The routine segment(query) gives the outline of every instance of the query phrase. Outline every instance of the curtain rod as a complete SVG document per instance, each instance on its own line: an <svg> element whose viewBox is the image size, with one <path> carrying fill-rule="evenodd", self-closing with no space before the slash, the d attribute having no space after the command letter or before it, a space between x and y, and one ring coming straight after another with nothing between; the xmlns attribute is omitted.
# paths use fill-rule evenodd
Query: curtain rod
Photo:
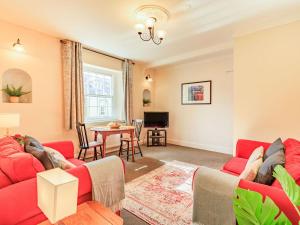
<svg viewBox="0 0 300 225"><path fill-rule="evenodd" d="M83 49L93 52L99 54L112 58L122 61L126 61L124 60L126 59L117 57L101 52L87 47L83 47ZM128 61L130 62L134 65L136 64L131 60Z"/></svg>
<svg viewBox="0 0 300 225"><path fill-rule="evenodd" d="M83 49L99 54L109 57L122 61L126 61L125 60L124 58L121 58L114 56L98 51L91 48L90 48L83 46ZM131 60L128 61L134 65L136 64ZM63 43L67 40L60 40L61 43Z"/></svg>

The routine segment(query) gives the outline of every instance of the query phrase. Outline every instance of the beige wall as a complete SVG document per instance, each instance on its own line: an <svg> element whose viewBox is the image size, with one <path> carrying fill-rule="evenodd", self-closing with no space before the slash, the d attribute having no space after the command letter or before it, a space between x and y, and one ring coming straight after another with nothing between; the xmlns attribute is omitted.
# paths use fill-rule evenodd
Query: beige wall
<svg viewBox="0 0 300 225"><path fill-rule="evenodd" d="M2 99L0 99L0 112L16 112L21 114L21 124L19 128L13 130L12 132L26 134L34 136L44 142L47 141L69 139L74 137L73 132L68 132L63 129L63 109L62 86L61 65L60 44L59 39L48 36L43 34L6 23L0 21L0 28L1 32L0 39L0 82L2 82L2 76L5 71L11 68L18 68L27 72L32 77L32 103L13 104L11 103L2 103ZM25 48L25 52L21 53L17 52L12 49L12 45L19 37ZM4 130L0 130L2 135ZM3 98L1 93L0 98Z"/></svg>
<svg viewBox="0 0 300 225"><path fill-rule="evenodd" d="M2 93L0 96L0 113L14 112L21 114L21 123L20 127L11 131L11 133L18 133L31 135L37 138L43 142L70 139L77 143L77 137L74 131L66 131L63 126L63 83L61 67L61 56L59 39L31 30L4 22L0 22L0 28L1 32L0 39L0 87L2 87L2 76L5 71L11 68L18 68L27 72L32 77L32 103L22 104L2 103ZM145 84L143 79L145 70L143 64L136 64L134 67L134 115L138 117L142 116L142 90ZM106 67L113 69L121 69L121 65L120 61L99 55L84 51L83 56L84 60L96 65ZM19 37L27 50L21 54L12 49L12 45ZM120 142L115 138L111 138L107 146L115 146ZM0 129L0 137L5 131Z"/></svg>
<svg viewBox="0 0 300 225"><path fill-rule="evenodd" d="M234 113L234 138L247 138L268 141L273 141L276 137L281 137L285 138L289 137L300 138L300 33L300 21L265 30L235 39L234 48L234 98L235 102Z"/></svg>
<svg viewBox="0 0 300 225"><path fill-rule="evenodd" d="M168 139L169 143L209 150L227 153L232 153L233 117L233 76L232 72L227 72L232 70L232 55L212 59L205 61L193 61L188 63L160 68L156 69L155 74L155 109L159 111L168 111L170 119L170 126L168 130ZM199 81L212 80L212 105L181 105L181 83Z"/></svg>

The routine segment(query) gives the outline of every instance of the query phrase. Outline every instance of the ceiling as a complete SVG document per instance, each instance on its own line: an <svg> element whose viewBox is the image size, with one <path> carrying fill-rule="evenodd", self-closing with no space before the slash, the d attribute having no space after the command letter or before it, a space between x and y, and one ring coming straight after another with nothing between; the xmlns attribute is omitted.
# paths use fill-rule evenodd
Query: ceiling
<svg viewBox="0 0 300 225"><path fill-rule="evenodd" d="M0 19L12 23L36 30L60 38L66 38L82 42L85 45L113 55L145 62L154 67L194 58L226 51L232 51L233 37L280 24L286 23L300 19L300 0L159 0L61 0L0 0ZM144 42L140 40L134 28L136 22L135 13L136 8L147 4L156 4L166 8L170 13L170 19L163 27L167 33L166 39L158 46L150 42Z"/></svg>

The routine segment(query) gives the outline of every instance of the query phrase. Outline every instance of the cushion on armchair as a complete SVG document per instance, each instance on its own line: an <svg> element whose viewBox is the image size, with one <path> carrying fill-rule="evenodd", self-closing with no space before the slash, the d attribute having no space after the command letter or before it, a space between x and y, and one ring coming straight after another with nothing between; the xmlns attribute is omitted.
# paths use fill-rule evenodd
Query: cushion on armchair
<svg viewBox="0 0 300 225"><path fill-rule="evenodd" d="M234 157L233 157L224 165L223 170L228 171L235 174L241 174L242 172L245 168L248 160L244 158Z"/></svg>
<svg viewBox="0 0 300 225"><path fill-rule="evenodd" d="M285 147L283 143L282 142L281 138L279 138L275 140L269 147L266 151L263 157L263 159L264 161L273 154L279 151L285 152L283 151L285 151Z"/></svg>
<svg viewBox="0 0 300 225"><path fill-rule="evenodd" d="M294 139L289 138L284 142L285 148L285 167L288 172L294 179L299 186L300 184L300 142ZM271 185L275 187L281 188L281 187L280 183L277 180Z"/></svg>
<svg viewBox="0 0 300 225"><path fill-rule="evenodd" d="M285 156L283 151L277 151L277 152L268 157L263 163L259 169L258 173L254 181L258 183L269 185L272 185L275 179L273 176L274 169L277 165L281 165L284 166L285 162Z"/></svg>

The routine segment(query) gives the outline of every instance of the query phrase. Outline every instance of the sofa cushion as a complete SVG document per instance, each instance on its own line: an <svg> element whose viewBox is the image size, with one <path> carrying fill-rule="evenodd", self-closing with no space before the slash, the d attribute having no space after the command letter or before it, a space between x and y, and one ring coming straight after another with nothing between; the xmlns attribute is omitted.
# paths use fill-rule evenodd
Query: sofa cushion
<svg viewBox="0 0 300 225"><path fill-rule="evenodd" d="M254 181L258 183L269 185L272 185L275 179L273 176L274 169L277 165L281 165L284 166L285 162L285 156L283 151L276 151L278 152L274 153L267 158L263 163L259 169L258 173Z"/></svg>
<svg viewBox="0 0 300 225"><path fill-rule="evenodd" d="M12 183L8 177L3 173L1 169L0 170L0 189L4 187L9 186L11 183L12 185Z"/></svg>
<svg viewBox="0 0 300 225"><path fill-rule="evenodd" d="M298 185L300 185L300 142L297 140L289 138L284 142L285 148L285 156L286 158L285 167L288 172L295 180ZM275 187L281 188L281 187L280 183L277 180L271 185Z"/></svg>
<svg viewBox="0 0 300 225"><path fill-rule="evenodd" d="M3 172L13 183L15 183L29 179L35 177L37 172L45 171L44 170L44 168L42 164L34 157L30 154L22 152L20 152L4 157L0 157L0 167Z"/></svg>
<svg viewBox="0 0 300 225"><path fill-rule="evenodd" d="M24 145L27 146L25 145L30 145L37 148L42 149L43 149L43 147L41 143L36 139L30 136L25 135L27 136L25 136L25 141Z"/></svg>
<svg viewBox="0 0 300 225"><path fill-rule="evenodd" d="M263 158L264 153L264 149L263 146L259 146L261 147L257 147L252 153L249 158L247 162L246 167L251 165L252 163L261 158Z"/></svg>
<svg viewBox="0 0 300 225"><path fill-rule="evenodd" d="M84 164L85 162L84 161L73 158L74 159L69 159L67 160L76 166L79 166Z"/></svg>
<svg viewBox="0 0 300 225"><path fill-rule="evenodd" d="M292 160L295 156L297 162L300 163L299 157L300 155L300 141L293 139L289 138L284 142L285 148L285 156L290 159L286 161Z"/></svg>
<svg viewBox="0 0 300 225"><path fill-rule="evenodd" d="M273 154L279 151L283 151L284 153L285 148L284 144L282 142L281 138L279 138L275 140L268 148L265 153L263 157L263 161L264 161Z"/></svg>
<svg viewBox="0 0 300 225"><path fill-rule="evenodd" d="M270 145L270 143L258 141L248 140L243 139L239 139L237 142L236 147L236 157L243 158L244 158L248 159L253 151L258 147L262 146L264 149L265 151Z"/></svg>
<svg viewBox="0 0 300 225"><path fill-rule="evenodd" d="M248 160L244 158L234 157L233 157L224 165L223 170L227 171L232 172L235 174L241 174L243 170L244 170Z"/></svg>
<svg viewBox="0 0 300 225"><path fill-rule="evenodd" d="M260 167L263 163L263 161L262 157L261 157L254 161L251 161L247 163L245 168L241 174L240 174L239 178L245 180L252 181L256 178L258 171Z"/></svg>
<svg viewBox="0 0 300 225"><path fill-rule="evenodd" d="M64 170L65 170L77 167L75 165L66 159L65 158L60 152L52 148L45 146L44 145L44 150L50 154L52 156L54 165L56 167L58 167Z"/></svg>
<svg viewBox="0 0 300 225"><path fill-rule="evenodd" d="M0 138L0 156L6 156L19 152L23 152L23 149L21 145L15 140L11 137L3 137L5 138Z"/></svg>
<svg viewBox="0 0 300 225"><path fill-rule="evenodd" d="M52 169L55 168L54 161L54 160L50 153L49 153L42 148L43 149L29 145L25 145L25 150L26 152L31 154L41 162L46 170Z"/></svg>

